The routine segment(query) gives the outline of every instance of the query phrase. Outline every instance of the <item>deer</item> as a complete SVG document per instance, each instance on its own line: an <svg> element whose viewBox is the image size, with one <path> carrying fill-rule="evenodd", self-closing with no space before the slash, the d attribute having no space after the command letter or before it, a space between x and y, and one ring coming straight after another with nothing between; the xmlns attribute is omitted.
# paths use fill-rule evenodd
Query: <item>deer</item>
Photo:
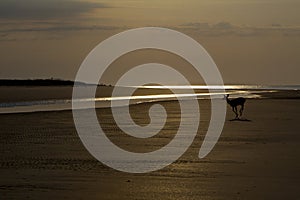
<svg viewBox="0 0 300 200"><path fill-rule="evenodd" d="M246 99L242 97L231 99L227 98L229 97L229 95L228 93L225 97L227 102L231 107L233 112L235 113L236 117L235 119L239 119L239 113L241 118L244 109L244 105L246 101ZM237 107L240 106L240 109L238 114Z"/></svg>

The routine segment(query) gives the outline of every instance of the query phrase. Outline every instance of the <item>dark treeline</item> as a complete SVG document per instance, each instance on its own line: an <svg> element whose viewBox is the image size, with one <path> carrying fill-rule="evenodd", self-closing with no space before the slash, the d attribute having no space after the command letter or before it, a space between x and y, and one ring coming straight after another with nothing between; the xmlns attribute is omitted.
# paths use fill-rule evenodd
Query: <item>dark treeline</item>
<svg viewBox="0 0 300 200"><path fill-rule="evenodd" d="M0 79L0 86L72 86L74 85L74 81L69 80L51 79L28 79L24 80L18 79ZM76 82L76 85L89 85L82 82Z"/></svg>

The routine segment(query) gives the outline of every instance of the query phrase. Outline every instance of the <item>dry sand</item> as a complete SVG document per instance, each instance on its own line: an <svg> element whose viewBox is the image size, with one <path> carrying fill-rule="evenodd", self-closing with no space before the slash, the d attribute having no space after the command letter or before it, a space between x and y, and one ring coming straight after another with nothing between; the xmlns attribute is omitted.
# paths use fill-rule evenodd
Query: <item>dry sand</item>
<svg viewBox="0 0 300 200"><path fill-rule="evenodd" d="M300 125L299 121L300 109L300 100L248 100L246 104L245 117L252 121L229 121L234 115L228 110L226 123L220 140L211 153L204 160L197 157L199 149L209 121L209 101L200 101L202 118L198 134L193 144L189 149L178 161L163 169L155 172L144 174L130 174L116 171L105 166L93 158L82 145L74 127L71 111L0 115L0 154L0 199L157 199L254 199L299 199L300 170ZM170 116L172 120L167 124L167 130L146 143L139 141L130 142L130 138L123 136L111 120L105 120L101 123L109 133L111 140L122 147L139 152L148 147L147 151L155 149L169 141L180 120L175 102L164 102L163 104L172 112ZM147 116L140 110L147 110L149 104L132 106L132 112L133 118L142 123L147 123ZM98 109L99 115L110 116L109 109Z"/></svg>

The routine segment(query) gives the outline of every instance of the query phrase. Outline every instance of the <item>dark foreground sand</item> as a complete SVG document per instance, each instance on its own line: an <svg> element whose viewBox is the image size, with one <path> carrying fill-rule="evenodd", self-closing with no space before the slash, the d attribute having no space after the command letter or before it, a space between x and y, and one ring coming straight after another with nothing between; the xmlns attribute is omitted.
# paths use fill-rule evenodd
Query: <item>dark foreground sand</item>
<svg viewBox="0 0 300 200"><path fill-rule="evenodd" d="M71 111L0 115L0 199L157 199L291 199L299 199L300 173L300 100L284 100L248 100L246 106L245 117L252 121L228 121L234 116L229 110L225 127L219 142L211 153L204 159L200 160L197 156L209 119L209 102L200 100L201 110L201 124L198 135L190 149L175 163L159 171L146 174L130 174L116 171L105 166L96 160L85 150L75 131ZM102 124L109 133L111 140L123 147L137 152L144 151L143 147L153 150L166 143L171 139L173 130L178 126L179 116L175 108L178 105L174 102L165 102L164 104L171 112L171 119L165 132L145 143L137 141L130 142L130 138L126 137L120 133L111 120L103 120ZM137 105L132 107L133 118L142 123L147 123L147 115L140 110L146 110L148 105ZM109 109L99 109L99 115L110 116Z"/></svg>

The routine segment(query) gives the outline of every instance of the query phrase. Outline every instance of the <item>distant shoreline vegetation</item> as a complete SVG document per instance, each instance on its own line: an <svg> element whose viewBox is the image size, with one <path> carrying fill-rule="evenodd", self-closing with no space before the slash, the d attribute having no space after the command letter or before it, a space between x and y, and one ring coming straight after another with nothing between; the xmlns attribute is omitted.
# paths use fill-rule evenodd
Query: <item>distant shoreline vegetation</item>
<svg viewBox="0 0 300 200"><path fill-rule="evenodd" d="M75 85L80 86L84 86L95 85L82 82L76 82L69 80L55 79L52 78L48 79L0 79L0 86L73 86ZM110 86L112 85L99 84L96 86Z"/></svg>

